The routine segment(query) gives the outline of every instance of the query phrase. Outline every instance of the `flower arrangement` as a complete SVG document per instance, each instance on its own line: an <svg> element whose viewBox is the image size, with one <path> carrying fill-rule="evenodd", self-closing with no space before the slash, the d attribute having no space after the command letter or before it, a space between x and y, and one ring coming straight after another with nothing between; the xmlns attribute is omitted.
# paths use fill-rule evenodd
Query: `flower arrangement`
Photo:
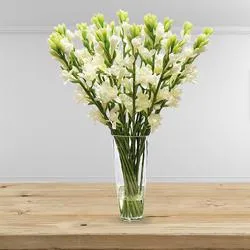
<svg viewBox="0 0 250 250"><path fill-rule="evenodd" d="M130 24L127 12L120 10L117 14L119 23L112 22L107 23L102 14L95 15L92 19L92 24L79 23L75 32L68 30L64 24L58 25L50 36L48 41L51 55L60 63L64 80L73 83L76 87L76 98L79 103L85 103L94 107L89 114L94 119L107 126L115 137L115 142L119 152L124 181L125 193L131 197L137 195L142 185L138 176L138 170L144 156L145 146L145 140L139 139L147 136L161 124L161 111L166 108L176 107L180 100L182 83L195 82L197 70L194 64L196 59L206 48L210 36L213 32L212 28L207 28L191 42L191 34L192 26L191 22L185 22L179 36L171 32L172 20L166 17L162 23L158 21L156 16L151 14L144 15L144 25ZM142 208L138 202L130 203L123 203L125 212L124 217L132 213L136 216L141 212ZM81 41L81 48L78 46Z"/></svg>

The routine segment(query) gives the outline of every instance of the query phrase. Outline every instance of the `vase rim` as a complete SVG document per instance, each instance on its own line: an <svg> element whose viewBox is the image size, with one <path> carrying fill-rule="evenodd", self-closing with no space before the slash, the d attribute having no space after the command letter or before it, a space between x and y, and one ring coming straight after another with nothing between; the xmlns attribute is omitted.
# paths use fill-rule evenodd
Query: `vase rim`
<svg viewBox="0 0 250 250"><path fill-rule="evenodd" d="M127 135L122 135L110 134L114 137L124 137L129 138L127 137L132 138L146 138L150 136L148 135L137 136Z"/></svg>

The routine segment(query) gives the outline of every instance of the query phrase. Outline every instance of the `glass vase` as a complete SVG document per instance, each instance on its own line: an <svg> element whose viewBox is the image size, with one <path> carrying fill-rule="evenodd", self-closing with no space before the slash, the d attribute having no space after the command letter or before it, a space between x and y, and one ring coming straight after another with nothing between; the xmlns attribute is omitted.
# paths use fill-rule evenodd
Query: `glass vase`
<svg viewBox="0 0 250 250"><path fill-rule="evenodd" d="M116 187L120 213L120 217L122 220L131 221L139 220L143 218L144 206L144 196L146 181L146 172L148 144L148 140L147 136L128 136L114 135L113 138L114 158L115 170Z"/></svg>

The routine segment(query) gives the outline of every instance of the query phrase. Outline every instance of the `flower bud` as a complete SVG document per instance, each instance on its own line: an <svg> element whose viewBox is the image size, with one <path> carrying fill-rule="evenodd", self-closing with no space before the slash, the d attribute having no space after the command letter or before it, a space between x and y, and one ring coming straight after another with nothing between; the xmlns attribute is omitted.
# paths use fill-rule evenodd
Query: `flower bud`
<svg viewBox="0 0 250 250"><path fill-rule="evenodd" d="M60 24L53 29L58 33L63 36L65 36L66 32L66 28L65 24Z"/></svg>
<svg viewBox="0 0 250 250"><path fill-rule="evenodd" d="M176 35L171 35L167 40L166 45L166 49L168 49L172 50L178 42L177 37Z"/></svg>
<svg viewBox="0 0 250 250"><path fill-rule="evenodd" d="M124 10L120 10L117 12L117 16L118 18L120 23L127 22L129 22L128 12L122 11Z"/></svg>
<svg viewBox="0 0 250 250"><path fill-rule="evenodd" d="M202 34L200 35L196 38L196 39L194 43L193 48L196 49L200 50L201 49L206 45L208 44L208 40L207 35L203 34Z"/></svg>
<svg viewBox="0 0 250 250"><path fill-rule="evenodd" d="M63 37L58 33L52 33L49 38L48 40L48 44L49 44L51 50L60 51L64 50L63 49L63 45L62 47L61 41Z"/></svg>
<svg viewBox="0 0 250 250"><path fill-rule="evenodd" d="M102 29L98 29L96 32L96 39L97 41L105 43L105 42L107 39L107 30L104 28L100 28Z"/></svg>
<svg viewBox="0 0 250 250"><path fill-rule="evenodd" d="M91 22L96 25L97 28L104 28L105 24L104 17L104 15L99 13L99 14L96 15L92 17Z"/></svg>
<svg viewBox="0 0 250 250"><path fill-rule="evenodd" d="M213 28L209 27L207 27L203 29L203 33L208 36L212 35L213 33Z"/></svg>
<svg viewBox="0 0 250 250"><path fill-rule="evenodd" d="M188 22L185 22L183 26L183 31L184 35L189 35L191 32L193 26L192 23Z"/></svg>
<svg viewBox="0 0 250 250"><path fill-rule="evenodd" d="M134 24L132 25L131 26L129 30L128 39L131 40L136 37L140 35L141 31L141 26L139 25Z"/></svg>
<svg viewBox="0 0 250 250"><path fill-rule="evenodd" d="M173 20L168 18L167 16L164 20L164 28L165 32L167 32L171 29L173 22Z"/></svg>
<svg viewBox="0 0 250 250"><path fill-rule="evenodd" d="M151 14L148 14L144 16L144 21L145 25L150 32L151 32L156 29L157 25L158 25L157 18L155 15Z"/></svg>

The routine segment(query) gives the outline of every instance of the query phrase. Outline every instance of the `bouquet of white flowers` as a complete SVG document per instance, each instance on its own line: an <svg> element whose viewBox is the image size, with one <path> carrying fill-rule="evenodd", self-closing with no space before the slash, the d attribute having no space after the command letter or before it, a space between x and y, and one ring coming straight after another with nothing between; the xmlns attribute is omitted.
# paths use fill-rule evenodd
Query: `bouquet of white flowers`
<svg viewBox="0 0 250 250"><path fill-rule="evenodd" d="M143 171L146 146L146 137L160 125L161 118L160 114L163 108L176 107L180 99L182 83L195 82L197 71L194 61L205 49L213 30L209 28L204 28L203 33L197 36L191 44L191 34L192 26L191 22L185 22L179 36L171 32L172 20L166 17L163 23L158 22L156 16L151 14L144 15L144 25L130 24L127 12L120 10L117 14L119 22L118 26L114 22L106 23L102 14L98 14L93 17L91 26L84 23L77 24L77 30L72 32L63 24L57 26L49 38L50 53L60 64L65 82L70 82L76 85L76 98L79 103L85 103L94 107L90 114L92 118L106 125L114 136L115 144L118 151L123 180L122 191L124 198L120 206L122 218L138 218L142 216L143 202L134 199L141 195L143 183ZM75 38L79 38L83 46L80 49Z"/></svg>

